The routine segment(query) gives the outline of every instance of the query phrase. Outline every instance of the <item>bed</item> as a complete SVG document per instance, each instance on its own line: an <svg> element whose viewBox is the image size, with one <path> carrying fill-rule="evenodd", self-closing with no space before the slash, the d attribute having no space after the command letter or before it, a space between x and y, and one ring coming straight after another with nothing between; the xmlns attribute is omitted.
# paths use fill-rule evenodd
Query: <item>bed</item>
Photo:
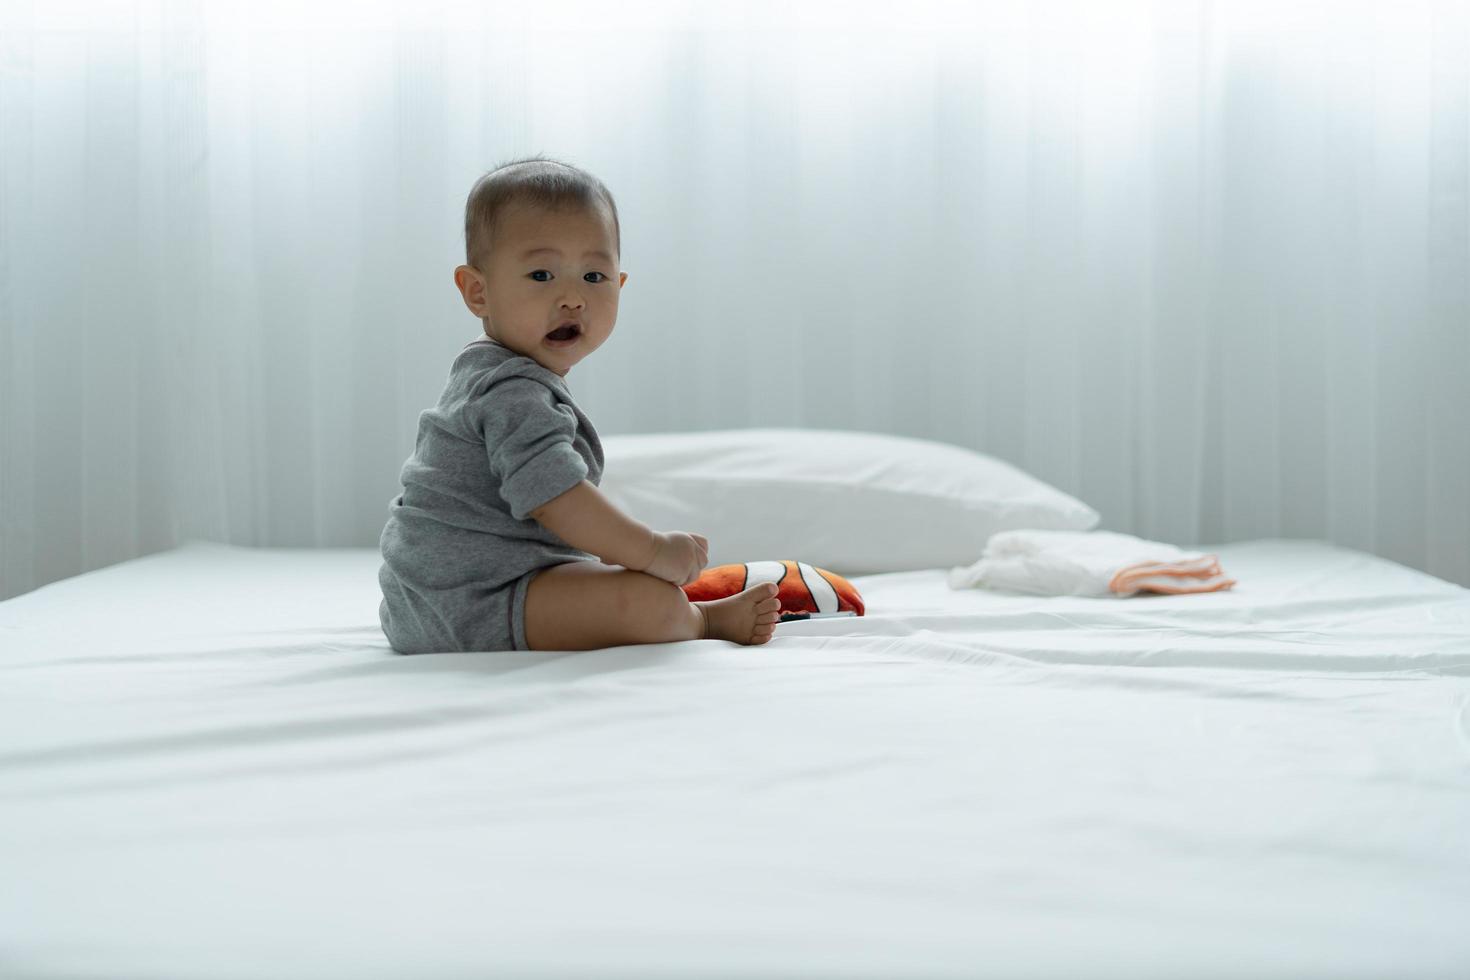
<svg viewBox="0 0 1470 980"><path fill-rule="evenodd" d="M767 646L700 641L573 652L392 653L378 626L375 549L250 549L200 541L68 579L0 604L0 976L7 978L535 978L1350 977L1470 977L1470 591L1379 558L1313 541L1259 540L1213 548L1239 583L1231 592L1118 600L949 589L941 567L854 577L868 604L865 617L783 623Z"/></svg>

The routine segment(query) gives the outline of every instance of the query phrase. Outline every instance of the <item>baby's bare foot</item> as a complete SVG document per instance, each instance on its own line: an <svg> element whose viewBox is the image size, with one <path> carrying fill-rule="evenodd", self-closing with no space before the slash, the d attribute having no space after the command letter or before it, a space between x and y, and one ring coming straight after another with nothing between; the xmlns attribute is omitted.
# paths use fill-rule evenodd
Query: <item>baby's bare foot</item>
<svg viewBox="0 0 1470 980"><path fill-rule="evenodd" d="M706 624L705 638L727 640L746 645L762 644L770 640L780 610L780 600L776 598L777 585L768 582L756 585L737 594L721 599L693 603L704 611Z"/></svg>

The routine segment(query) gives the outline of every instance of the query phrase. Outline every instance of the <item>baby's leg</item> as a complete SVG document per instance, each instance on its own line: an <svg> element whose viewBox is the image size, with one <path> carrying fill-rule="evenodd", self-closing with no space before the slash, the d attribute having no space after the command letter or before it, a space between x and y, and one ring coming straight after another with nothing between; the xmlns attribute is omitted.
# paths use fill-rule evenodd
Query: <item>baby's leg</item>
<svg viewBox="0 0 1470 980"><path fill-rule="evenodd" d="M532 579L525 599L525 629L527 644L534 650L583 650L615 646L707 638L723 639L749 645L769 641L780 608L773 583L763 583L724 599L691 604L681 587L642 572L592 561L576 561L548 567Z"/></svg>

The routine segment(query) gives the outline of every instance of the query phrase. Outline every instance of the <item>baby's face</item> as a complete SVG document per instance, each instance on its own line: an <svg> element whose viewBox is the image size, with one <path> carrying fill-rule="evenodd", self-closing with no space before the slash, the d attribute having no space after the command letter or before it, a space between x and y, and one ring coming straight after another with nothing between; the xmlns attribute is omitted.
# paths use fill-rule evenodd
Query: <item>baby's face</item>
<svg viewBox="0 0 1470 980"><path fill-rule="evenodd" d="M619 271L610 214L579 210L551 211L519 205L505 214L498 227L485 272L464 265L457 268L454 276L471 311L483 319L486 335L565 378L570 368L601 346L615 327L620 291L628 275ZM547 336L568 320L579 324L579 331L569 342Z"/></svg>

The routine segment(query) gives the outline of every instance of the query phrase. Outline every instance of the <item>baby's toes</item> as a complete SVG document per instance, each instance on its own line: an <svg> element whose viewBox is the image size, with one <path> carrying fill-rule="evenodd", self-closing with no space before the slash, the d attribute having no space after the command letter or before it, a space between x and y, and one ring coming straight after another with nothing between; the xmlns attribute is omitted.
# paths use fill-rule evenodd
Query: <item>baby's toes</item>
<svg viewBox="0 0 1470 980"><path fill-rule="evenodd" d="M780 600L775 597L758 602L756 606L756 612L761 613L776 611L780 609Z"/></svg>

